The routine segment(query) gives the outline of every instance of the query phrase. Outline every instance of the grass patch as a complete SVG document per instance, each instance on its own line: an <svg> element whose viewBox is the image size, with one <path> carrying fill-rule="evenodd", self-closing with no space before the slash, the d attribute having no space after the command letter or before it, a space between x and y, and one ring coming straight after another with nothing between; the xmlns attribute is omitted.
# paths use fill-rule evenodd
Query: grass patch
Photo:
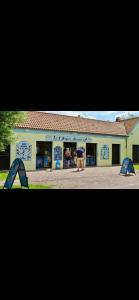
<svg viewBox="0 0 139 300"><path fill-rule="evenodd" d="M36 189L44 189L42 190L47 189L51 189L53 188L47 185L35 185L31 184L33 185L29 185L29 189L33 190ZM20 187L20 185L13 185L12 189L21 189L21 185ZM0 187L0 189L3 189L3 187ZM26 189L27 188L22 188L22 189Z"/></svg>
<svg viewBox="0 0 139 300"><path fill-rule="evenodd" d="M135 169L135 170L139 170L139 165L134 165Z"/></svg>
<svg viewBox="0 0 139 300"><path fill-rule="evenodd" d="M3 172L0 172L0 181L5 181L9 172L5 172L7 171ZM18 173L15 179L15 180L19 180L19 176Z"/></svg>
<svg viewBox="0 0 139 300"><path fill-rule="evenodd" d="M0 172L0 181L2 181L6 180L8 173L9 172Z"/></svg>

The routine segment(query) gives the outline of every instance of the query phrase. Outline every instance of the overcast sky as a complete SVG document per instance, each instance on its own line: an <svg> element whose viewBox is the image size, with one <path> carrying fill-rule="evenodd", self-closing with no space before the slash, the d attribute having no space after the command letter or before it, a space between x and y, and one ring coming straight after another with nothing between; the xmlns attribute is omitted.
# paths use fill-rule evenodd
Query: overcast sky
<svg viewBox="0 0 139 300"><path fill-rule="evenodd" d="M99 119L100 120L106 120L113 121L115 120L117 116L126 116L128 115L128 111L52 111L54 112L50 111L48 112L54 113L66 115L76 116L79 115L83 117ZM139 111L130 111L129 113L136 116L139 116Z"/></svg>

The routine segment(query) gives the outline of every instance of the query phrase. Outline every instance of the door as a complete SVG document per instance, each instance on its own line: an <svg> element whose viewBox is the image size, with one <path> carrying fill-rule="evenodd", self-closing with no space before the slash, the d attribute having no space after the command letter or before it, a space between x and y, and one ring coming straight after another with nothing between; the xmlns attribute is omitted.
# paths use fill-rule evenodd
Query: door
<svg viewBox="0 0 139 300"><path fill-rule="evenodd" d="M118 144L113 144L112 147L112 165L120 165L120 145Z"/></svg>
<svg viewBox="0 0 139 300"><path fill-rule="evenodd" d="M139 163L139 145L133 145L133 162L134 164Z"/></svg>
<svg viewBox="0 0 139 300"><path fill-rule="evenodd" d="M37 142L36 147L37 147L36 160L36 169L39 169L52 168L52 142Z"/></svg>
<svg viewBox="0 0 139 300"><path fill-rule="evenodd" d="M97 156L97 144L91 143L87 143L86 146L86 166L89 167L96 166L97 164L97 158L96 160Z"/></svg>
<svg viewBox="0 0 139 300"><path fill-rule="evenodd" d="M76 143L72 143L68 142L70 143L66 142L68 143L65 142L63 146L63 157L64 159L63 164L63 168L65 169L70 168L74 168L76 167L75 158L75 153L77 148L77 144ZM69 149L71 153L71 156L68 163L67 159L66 156L65 157L66 149Z"/></svg>
<svg viewBox="0 0 139 300"><path fill-rule="evenodd" d="M0 153L0 170L9 170L10 168L10 144L6 149L5 151L1 152Z"/></svg>

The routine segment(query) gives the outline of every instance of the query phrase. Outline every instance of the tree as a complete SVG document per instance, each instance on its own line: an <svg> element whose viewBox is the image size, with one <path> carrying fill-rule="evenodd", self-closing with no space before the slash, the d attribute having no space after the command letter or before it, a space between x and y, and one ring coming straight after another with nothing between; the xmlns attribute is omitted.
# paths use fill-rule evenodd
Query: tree
<svg viewBox="0 0 139 300"><path fill-rule="evenodd" d="M0 111L0 151L4 151L9 144L14 141L14 136L13 129L16 123L21 122L25 120L25 116L26 116L25 112L19 111Z"/></svg>

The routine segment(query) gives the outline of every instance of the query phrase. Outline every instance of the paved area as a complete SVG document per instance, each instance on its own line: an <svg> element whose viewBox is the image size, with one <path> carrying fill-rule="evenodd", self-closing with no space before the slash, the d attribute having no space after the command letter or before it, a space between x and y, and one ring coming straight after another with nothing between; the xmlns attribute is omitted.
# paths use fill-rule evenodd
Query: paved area
<svg viewBox="0 0 139 300"><path fill-rule="evenodd" d="M135 175L127 176L119 175L120 167L99 167L95 168L86 168L85 171L77 172L76 169L61 170L55 171L57 170L49 171L51 170L31 172L26 172L29 179L29 184L35 184L48 185L55 189L139 189L139 171L136 172L136 177ZM19 184L19 180L15 180L14 184ZM3 187L4 182L1 181L0 183Z"/></svg>
<svg viewBox="0 0 139 300"><path fill-rule="evenodd" d="M139 189L139 171L136 172L136 176L134 175L127 176L119 175L120 167L98 167L96 168L88 168L81 172L77 172L76 169L61 170L57 170L52 171L48 170L44 171L28 172L29 183L47 184L51 186L56 189Z"/></svg>

